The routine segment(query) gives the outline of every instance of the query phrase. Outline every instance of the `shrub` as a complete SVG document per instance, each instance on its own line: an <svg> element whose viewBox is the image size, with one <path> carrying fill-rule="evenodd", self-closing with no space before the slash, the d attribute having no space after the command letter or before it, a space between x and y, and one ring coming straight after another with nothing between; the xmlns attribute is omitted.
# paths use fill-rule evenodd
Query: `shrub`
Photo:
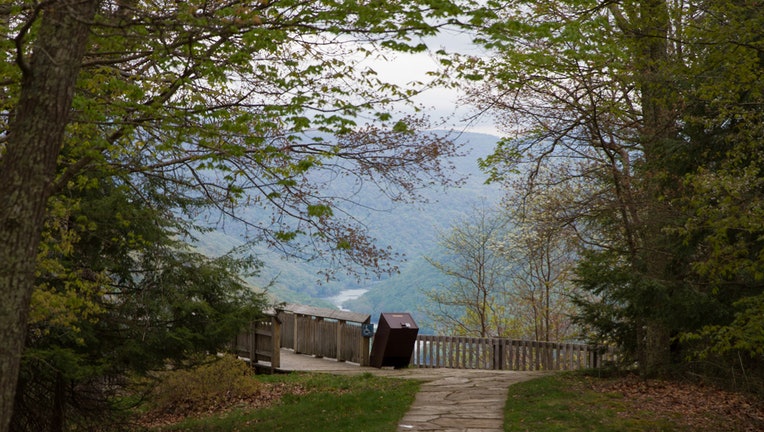
<svg viewBox="0 0 764 432"><path fill-rule="evenodd" d="M170 413L181 414L206 412L229 407L250 399L259 393L261 385L254 376L253 372L247 364L231 355L225 355L193 368L185 370L176 370L162 373L159 382L153 390L152 399L153 411L163 413Z"/></svg>

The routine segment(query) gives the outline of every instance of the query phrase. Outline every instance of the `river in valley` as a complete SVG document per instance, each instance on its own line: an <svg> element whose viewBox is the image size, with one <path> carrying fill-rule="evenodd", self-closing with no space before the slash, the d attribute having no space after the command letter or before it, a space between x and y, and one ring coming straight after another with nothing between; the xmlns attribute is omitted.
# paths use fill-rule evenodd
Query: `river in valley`
<svg viewBox="0 0 764 432"><path fill-rule="evenodd" d="M353 300L358 298L368 291L368 289L350 289L342 291L338 294L334 296L325 298L330 302L338 307L340 310L347 311L348 309L344 308L343 305L347 300Z"/></svg>

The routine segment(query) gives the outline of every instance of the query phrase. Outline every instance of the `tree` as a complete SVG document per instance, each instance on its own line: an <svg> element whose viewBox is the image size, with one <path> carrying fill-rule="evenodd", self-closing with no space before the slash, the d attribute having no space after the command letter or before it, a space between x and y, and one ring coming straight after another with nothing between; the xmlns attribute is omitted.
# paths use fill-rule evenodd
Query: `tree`
<svg viewBox="0 0 764 432"><path fill-rule="evenodd" d="M274 212L272 217L251 225L253 234L275 246L293 245L292 253L307 250L296 242L301 239L351 263L373 268L389 256L385 249L377 248L359 227L344 223L332 213L332 197L325 197L307 174L322 170L395 185L390 191L412 194L421 180L440 169L437 159L453 150L448 140L414 135L417 122L394 119L388 108L392 102L410 97L416 89L401 89L376 79L373 70L362 66L362 61L382 48L415 52L426 48L415 38L436 33L438 20L457 11L449 2L359 2L344 5L331 1L227 2L207 1L167 2L66 0L50 2L13 2L0 7L4 33L12 36L2 42L8 55L2 64L3 146L0 164L0 199L6 204L0 214L0 285L5 299L0 309L0 431L7 430L34 283L35 261L49 198L84 171L107 165L126 187L173 196L176 215L193 216L200 209L214 207L236 218L235 206L244 203ZM339 142L318 136L305 137L310 129L343 136ZM365 116L378 122L362 129L354 119Z"/></svg>
<svg viewBox="0 0 764 432"><path fill-rule="evenodd" d="M696 78L691 89L684 130L696 145L691 154L685 155L685 159L697 164L697 168L689 173L684 182L689 192L680 202L690 215L684 224L675 228L693 248L692 270L698 291L719 303L701 329L694 329L685 342L697 344L707 364L723 364L726 371L713 370L717 374L726 374L739 368L748 377L761 377L761 345L764 339L760 324L762 306L764 302L764 251L762 217L764 194L762 147L764 140L762 97L764 65L764 16L759 5L725 1L704 3L704 14L698 16L696 25L687 31L697 45L691 71ZM746 378L746 385L756 381Z"/></svg>
<svg viewBox="0 0 764 432"><path fill-rule="evenodd" d="M6 140L0 164L0 199L6 203L0 217L0 284L5 299L0 307L0 378L0 430L6 431L10 420L19 368L19 361L25 338L28 309L34 282L35 259L42 229L47 199L51 193L51 185L56 168L57 157L63 140L80 65L86 48L88 25L95 13L98 1L63 1L46 5L42 18L44 22L38 31L34 53L28 60L26 50L17 50L16 57L22 78L20 94L5 91L9 96L18 99L5 135ZM15 42L22 45L33 21L20 26ZM35 19L43 11L34 10ZM4 106L8 107L9 102L4 100Z"/></svg>
<svg viewBox="0 0 764 432"><path fill-rule="evenodd" d="M449 278L450 283L424 293L429 301L425 311L435 323L438 330L450 333L486 337L510 337L543 341L560 341L574 336L570 318L572 311L572 275L576 254L576 242L570 226L559 225L559 213L563 211L564 203L574 195L559 188L550 187L543 193L527 197L517 183L513 193L507 196L502 204L496 208L480 207L454 225L447 234L441 236L440 245L444 253L440 259L427 258L428 262Z"/></svg>
<svg viewBox="0 0 764 432"><path fill-rule="evenodd" d="M526 190L527 184L520 179L514 181L502 204L512 227L508 234L498 244L498 249L510 264L509 300L513 302L518 315L518 324L523 328L522 337L540 341L564 341L576 336L571 320L575 290L573 284L573 273L578 256L579 243L573 226L565 213L578 197L577 189L571 189L572 184L563 185L555 184L556 180L554 173L544 170L538 173L532 190Z"/></svg>
<svg viewBox="0 0 764 432"><path fill-rule="evenodd" d="M742 338L759 337L746 331L761 287L760 227L755 221L760 197L760 157L761 129L761 6L742 2L672 2L653 0L642 2L539 2L489 1L475 10L467 24L479 30L477 40L490 50L489 58L468 57L453 67L476 85L467 97L483 110L494 112L510 134L485 163L496 181L509 169L524 171L531 186L544 166L564 167L556 180L583 185L580 197L568 208L564 219L573 225L587 249L578 267L578 284L596 297L583 301L582 318L606 341L614 341L631 353L645 375L665 373L671 365L684 360L679 334L725 329Z"/></svg>
<svg viewBox="0 0 764 432"><path fill-rule="evenodd" d="M503 336L512 331L511 320L513 314L507 311L508 305L503 299L507 291L508 260L493 246L506 234L508 221L500 214L486 208L485 203L453 226L448 234L441 236L440 245L445 253L442 259L425 258L430 264L449 277L449 284L424 293L430 304L426 312L434 322L436 329L453 334L469 335L482 337Z"/></svg>
<svg viewBox="0 0 764 432"><path fill-rule="evenodd" d="M39 256L36 282L11 427L15 431L62 431L77 428L92 430L116 430L121 411L117 396L128 386L130 376L143 376L152 371L191 366L203 353L217 352L232 341L242 328L258 317L265 306L265 297L240 280L250 263L246 259L224 256L212 259L194 252L177 239L176 222L158 210L160 197L137 199L133 191L91 171L78 177L66 192L53 197Z"/></svg>
<svg viewBox="0 0 764 432"><path fill-rule="evenodd" d="M641 174L660 167L651 165L656 148L672 130L656 122L672 122L670 107L659 103L666 96L657 94L661 87L656 80L664 75L667 36L662 20L667 18L656 2L605 4L597 2L498 2L490 2L473 21L483 32L478 40L498 54L488 59L464 63L469 74L465 77L481 79L470 97L482 107L497 110L507 129L516 131L517 137L505 140L486 164L499 180L504 168L524 167L530 187L545 164L556 165L559 183L570 182L585 186L579 190L582 195L566 213L565 218L576 220L576 229L584 243L592 247L618 251L633 270L652 280L661 280L660 270L645 267L654 251L645 243L648 211L646 205L658 192L647 185L649 179ZM650 348L639 349L641 353L656 353L641 363L646 371L655 369L667 346L661 336ZM662 335L660 317L641 316L644 321L639 327L653 329ZM643 337L646 344L653 338Z"/></svg>

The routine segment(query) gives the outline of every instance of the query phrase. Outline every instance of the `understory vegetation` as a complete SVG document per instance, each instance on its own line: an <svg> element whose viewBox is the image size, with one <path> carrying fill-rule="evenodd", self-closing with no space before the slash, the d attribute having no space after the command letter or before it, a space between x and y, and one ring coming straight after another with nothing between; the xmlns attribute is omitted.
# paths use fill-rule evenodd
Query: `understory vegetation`
<svg viewBox="0 0 764 432"><path fill-rule="evenodd" d="M380 378L368 373L352 376L343 376L313 373L299 373L264 375L255 375L246 364L231 356L191 370L164 373L160 384L153 387L144 406L134 412L131 430L136 431L297 431L393 431L413 401L420 384L417 380Z"/></svg>
<svg viewBox="0 0 764 432"><path fill-rule="evenodd" d="M229 355L193 369L166 372L157 377L146 396L144 404L130 412L127 430L160 432L173 431L395 431L400 420L408 410L420 385L417 380L379 377L367 372L351 376L320 373L302 373L255 375L245 363ZM714 386L697 383L641 378L634 374L589 371L553 374L510 386L504 413L506 431L678 431L757 431L764 427L764 402L754 396L720 390Z"/></svg>
<svg viewBox="0 0 764 432"><path fill-rule="evenodd" d="M601 376L578 372L551 375L511 386L505 408L505 431L585 431L589 432L658 431L758 431L764 427L764 403L753 396L724 391L710 386L687 382L640 378L633 374L619 374L612 376Z"/></svg>

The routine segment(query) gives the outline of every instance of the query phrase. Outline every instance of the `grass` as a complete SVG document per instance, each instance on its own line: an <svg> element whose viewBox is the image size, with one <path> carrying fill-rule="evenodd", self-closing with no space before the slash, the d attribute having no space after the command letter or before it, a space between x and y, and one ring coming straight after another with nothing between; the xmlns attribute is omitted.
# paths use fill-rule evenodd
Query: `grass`
<svg viewBox="0 0 764 432"><path fill-rule="evenodd" d="M585 377L581 374L567 374L552 375L513 385L510 390L505 408L505 431L532 431L536 432L571 431L603 432L682 431L687 429L674 419L656 415L649 411L637 409L622 395L616 392L597 392L584 385Z"/></svg>
<svg viewBox="0 0 764 432"><path fill-rule="evenodd" d="M165 379L153 393L153 400L145 410L136 412L137 416L150 419L142 425L172 425L149 427L151 432L251 431L374 432L395 431L400 420L408 410L420 386L420 381L379 377L369 373L351 376L311 373L295 373L284 375L254 375L246 367L237 369L239 363L224 359L208 367L203 367L191 373L181 371L169 373L172 379ZM632 375L597 378L582 373L571 372L549 375L510 386L504 414L504 431L558 431L617 432L665 431L670 432L760 430L764 423L764 406L761 401L748 399L743 396L687 383L640 379Z"/></svg>
<svg viewBox="0 0 764 432"><path fill-rule="evenodd" d="M204 431L307 431L322 432L395 431L398 423L410 406L420 385L418 381L375 377L369 373L356 376L337 376L326 374L295 373L286 375L257 376L264 382L300 387L305 391L283 396L280 402L269 407L254 409L236 409L220 414L191 418L167 427L157 427L153 431L185 431L189 432Z"/></svg>

